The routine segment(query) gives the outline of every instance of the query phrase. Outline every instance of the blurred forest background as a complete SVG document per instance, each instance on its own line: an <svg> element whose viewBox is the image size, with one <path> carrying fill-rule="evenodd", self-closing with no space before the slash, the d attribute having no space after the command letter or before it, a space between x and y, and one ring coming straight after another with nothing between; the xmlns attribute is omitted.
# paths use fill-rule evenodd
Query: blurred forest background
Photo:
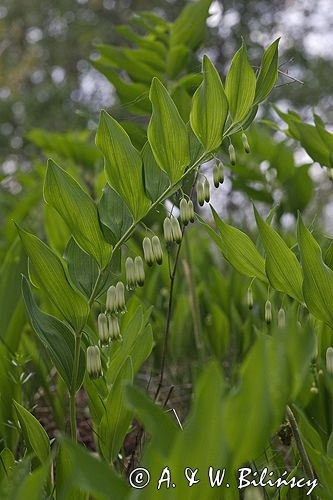
<svg viewBox="0 0 333 500"><path fill-rule="evenodd" d="M169 21L174 20L187 2L183 0L60 0L56 2L45 0L9 0L0 2L0 106L1 110L0 137L0 224L14 196L19 196L22 188L17 173L26 174L40 156L40 150L27 139L27 133L34 128L61 132L89 129L93 141L99 110L104 107L120 119L126 119L126 106L117 106L117 97L111 83L91 65L90 60L96 57L96 45L101 43L117 45L127 43L115 27L126 23L139 11L152 10ZM230 0L216 1L211 4L207 38L204 50L213 60L224 75L233 54L237 49L243 36L248 46L250 60L259 62L263 47L280 35L280 78L271 100L284 111L290 107L300 113L303 119L311 120L313 108L329 123L333 121L333 97L331 91L333 29L333 10L331 0L319 0L315 2L308 0ZM277 116L268 103L263 118L278 120ZM313 179L321 178L322 173L320 167L311 169ZM231 205L234 210L243 200L238 194ZM303 163L310 160L302 151L296 162ZM328 220L331 206L326 209ZM231 191L227 182L224 189Z"/></svg>

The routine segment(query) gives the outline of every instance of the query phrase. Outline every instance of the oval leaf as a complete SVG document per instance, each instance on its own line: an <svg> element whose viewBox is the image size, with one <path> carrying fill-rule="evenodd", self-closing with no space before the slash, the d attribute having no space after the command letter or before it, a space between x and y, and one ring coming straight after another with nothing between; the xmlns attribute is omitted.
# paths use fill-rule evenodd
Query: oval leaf
<svg viewBox="0 0 333 500"><path fill-rule="evenodd" d="M203 81L193 96L192 110L190 116L190 120L191 126L197 137L205 148L207 153L219 147L222 141L223 131L228 111L228 103L220 77L216 69L206 54L203 59L203 73L204 77Z"/></svg>
<svg viewBox="0 0 333 500"><path fill-rule="evenodd" d="M229 105L229 111L234 123L238 123L244 119L250 110L254 99L256 87L256 80L255 75L248 61L246 46L243 43L241 47L236 53L233 59L228 73L226 79L225 89Z"/></svg>
<svg viewBox="0 0 333 500"><path fill-rule="evenodd" d="M300 265L294 253L289 248L279 234L261 218L254 206L255 216L261 239L265 250L266 256L265 268L268 279L273 288L279 291L286 293L300 302L303 303L302 285L303 279Z"/></svg>
<svg viewBox="0 0 333 500"><path fill-rule="evenodd" d="M78 245L90 255L94 257L100 268L104 269L110 260L112 251L112 247L105 241L100 227L97 208L94 202L73 177L61 168L53 161L49 159L44 186L44 197L46 202L57 210L66 223Z"/></svg>
<svg viewBox="0 0 333 500"><path fill-rule="evenodd" d="M252 241L245 233L223 222L218 215L215 210L211 207L215 222L222 238L221 239L222 246L221 247L222 252L225 257L236 270L247 276L256 277L266 282L267 280L265 272L265 262Z"/></svg>
<svg viewBox="0 0 333 500"><path fill-rule="evenodd" d="M64 323L55 317L41 311L38 307L32 293L28 280L24 276L22 279L22 292L29 320L32 327L39 339L45 347L54 365L65 382L68 389L71 389L75 342L74 335ZM76 386L77 390L81 386L85 370L85 356L81 348L78 374Z"/></svg>
<svg viewBox="0 0 333 500"><path fill-rule="evenodd" d="M89 311L88 303L82 294L71 286L67 278L64 268L60 259L48 246L35 236L18 227L18 232L25 250L29 257L31 266L33 270L33 275L37 283L56 306L63 316L69 322L76 332L81 331L86 321Z"/></svg>
<svg viewBox="0 0 333 500"><path fill-rule="evenodd" d="M112 386L105 404L105 412L101 420L98 431L99 441L99 446L106 461L112 462L117 456L129 427L132 417L132 413L125 404L125 399L124 384L133 381L133 369L131 359L129 356L122 365Z"/></svg>
<svg viewBox="0 0 333 500"><path fill-rule="evenodd" d="M167 173L172 183L180 179L190 161L189 144L188 132L186 126L181 118L176 106L163 84L157 78L153 78L149 96L152 103L153 110L150 122L148 128L148 138L152 151L157 162L161 169Z"/></svg>
<svg viewBox="0 0 333 500"><path fill-rule="evenodd" d="M303 286L303 291L305 302L309 310L314 316L330 325L333 329L333 309L332 305L333 289L333 272L323 261L321 248L303 222L299 215L298 222L298 240L304 279Z"/></svg>
<svg viewBox="0 0 333 500"><path fill-rule="evenodd" d="M128 135L118 122L111 117L107 112L102 111L100 117L96 138L96 144L104 154L105 162L105 170L108 181L111 185L123 199L133 215L136 221L140 220L147 212L151 203L145 195L143 180L143 171L141 158L139 153L132 144Z"/></svg>
<svg viewBox="0 0 333 500"><path fill-rule="evenodd" d="M276 82L278 75L278 47L280 39L278 38L267 48L264 54L257 79L255 97L255 104L259 103L265 100L273 88Z"/></svg>
<svg viewBox="0 0 333 500"><path fill-rule="evenodd" d="M24 437L28 449L34 453L38 459L42 464L47 460L50 454L50 445L48 435L44 429L38 421L31 413L18 403L15 401L13 401Z"/></svg>

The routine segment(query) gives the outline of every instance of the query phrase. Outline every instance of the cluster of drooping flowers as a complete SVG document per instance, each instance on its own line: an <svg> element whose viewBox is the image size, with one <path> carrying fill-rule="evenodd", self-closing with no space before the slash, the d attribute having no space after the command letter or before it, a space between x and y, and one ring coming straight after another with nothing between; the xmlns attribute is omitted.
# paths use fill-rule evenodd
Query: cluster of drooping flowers
<svg viewBox="0 0 333 500"><path fill-rule="evenodd" d="M221 160L217 159L218 160L215 160L213 167L213 180L215 188L218 188L220 184L222 184L224 181L224 169L223 164Z"/></svg>
<svg viewBox="0 0 333 500"><path fill-rule="evenodd" d="M119 281L116 286L112 285L109 287L107 291L105 312L99 313L97 321L99 342L101 347L109 346L112 341L122 340L120 330L118 314L126 312L125 289L123 282ZM96 378L102 375L100 353L98 346L89 346L87 349L87 354L86 358L87 364L87 372L92 378ZM101 367L98 371L96 367Z"/></svg>
<svg viewBox="0 0 333 500"><path fill-rule="evenodd" d="M166 217L163 224L164 236L165 241L167 245L171 244L171 243L175 242L178 244L181 242L182 238L182 231L179 222L177 218L173 216L169 217Z"/></svg>
<svg viewBox="0 0 333 500"><path fill-rule="evenodd" d="M143 262L142 258L140 256L136 256L134 260L130 257L127 257L125 264L126 284L128 290L134 290L138 286L143 286L145 279L145 274Z"/></svg>
<svg viewBox="0 0 333 500"><path fill-rule="evenodd" d="M87 371L90 377L93 378L98 378L102 375L102 371L101 356L99 347L97 345L93 346L89 346L87 349L86 355Z"/></svg>
<svg viewBox="0 0 333 500"><path fill-rule="evenodd" d="M191 199L187 200L186 198L182 198L180 202L180 207L179 205L180 211L180 220L182 224L186 226L189 222L193 223L195 219L194 216L194 208L193 203Z"/></svg>
<svg viewBox="0 0 333 500"><path fill-rule="evenodd" d="M197 192L197 199L200 206L203 206L205 202L209 204L210 198L210 186L209 182L206 177L204 181L204 182L199 181L196 186Z"/></svg>

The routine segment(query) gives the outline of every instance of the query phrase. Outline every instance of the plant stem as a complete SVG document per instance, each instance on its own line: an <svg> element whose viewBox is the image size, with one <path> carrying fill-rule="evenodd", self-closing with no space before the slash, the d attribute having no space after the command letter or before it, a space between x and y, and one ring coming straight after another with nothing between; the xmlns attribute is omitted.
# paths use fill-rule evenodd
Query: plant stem
<svg viewBox="0 0 333 500"><path fill-rule="evenodd" d="M174 264L172 271L170 275L170 283L169 296L168 309L165 330L163 346L161 366L158 386L155 395L154 400L156 401L163 384L165 367L166 357L168 349L168 342L170 334L170 326L172 313L173 299L173 294L175 278L181 247L183 239L178 246Z"/></svg>
<svg viewBox="0 0 333 500"><path fill-rule="evenodd" d="M181 249L184 239L184 235L186 226L183 226L182 231L182 240L178 246L173 268L170 274L170 280L169 299L167 317L165 330L163 347L161 364L159 381L157 389L155 394L154 401L156 401L163 384L164 378L165 365L168 348L168 342L170 334L170 329L172 310L173 303L173 299L174 283ZM194 189L198 175L197 171L191 190L189 198L192 198Z"/></svg>
<svg viewBox="0 0 333 500"><path fill-rule="evenodd" d="M81 332L76 334L75 335L75 347L73 365L71 388L69 397L70 401L70 416L71 436L76 443L77 439L77 435L76 412L76 392L77 392L76 388L78 372L80 353Z"/></svg>
<svg viewBox="0 0 333 500"><path fill-rule="evenodd" d="M287 405L286 411L288 420L290 424L296 444L303 466L305 472L310 479L314 481L314 472L305 448L303 443L295 417L290 407Z"/></svg>

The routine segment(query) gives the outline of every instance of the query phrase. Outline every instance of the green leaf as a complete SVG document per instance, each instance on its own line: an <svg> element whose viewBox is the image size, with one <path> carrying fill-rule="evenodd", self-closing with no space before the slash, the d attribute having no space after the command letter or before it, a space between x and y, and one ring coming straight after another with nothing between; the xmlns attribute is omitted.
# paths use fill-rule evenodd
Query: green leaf
<svg viewBox="0 0 333 500"><path fill-rule="evenodd" d="M7 346L14 351L17 349L26 319L23 311L23 317L22 314L22 301L20 289L20 274L26 272L26 259L19 239L17 236L9 247L2 261L0 269L0 302L1 306L0 323L0 338L5 341Z"/></svg>
<svg viewBox="0 0 333 500"><path fill-rule="evenodd" d="M277 290L285 293L302 303L303 301L302 286L303 280L301 267L294 253L289 248L279 234L261 218L254 206L254 211L257 224L266 255L265 268L268 279L273 288Z"/></svg>
<svg viewBox="0 0 333 500"><path fill-rule="evenodd" d="M103 153L105 158L105 170L108 181L115 190L121 196L133 215L135 221L140 220L147 212L151 203L146 197L144 190L142 161L138 151L133 146L128 135L116 120L113 119L106 111L102 111L100 117L96 138L96 143Z"/></svg>
<svg viewBox="0 0 333 500"><path fill-rule="evenodd" d="M165 412L162 408L157 405L144 393L135 386L130 385L126 387L126 397L129 407L143 423L146 429L149 429L149 432L155 445L162 454L166 456L170 450L170 444L180 430L177 426L175 421L171 419L169 414ZM160 432L162 428L164 432Z"/></svg>
<svg viewBox="0 0 333 500"><path fill-rule="evenodd" d="M118 453L122 446L125 436L128 431L132 418L132 413L125 405L124 383L133 382L133 369L131 359L129 356L120 368L105 403L105 411L100 423L98 430L99 446L105 460L110 463L116 459Z"/></svg>
<svg viewBox="0 0 333 500"><path fill-rule="evenodd" d="M226 79L225 89L229 105L229 111L234 123L237 123L243 120L249 112L254 100L256 85L256 80L255 75L250 65L248 60L246 47L243 43L240 49L236 53L231 63Z"/></svg>
<svg viewBox="0 0 333 500"><path fill-rule="evenodd" d="M89 140L90 131L87 130L63 133L55 132L51 132L36 128L29 131L26 137L33 143L43 150L46 156L53 155L59 155L63 158L92 169L101 157L100 153Z"/></svg>
<svg viewBox="0 0 333 500"><path fill-rule="evenodd" d="M112 187L107 184L104 188L98 207L100 219L104 227L102 227L106 237L114 244L122 237L133 223L133 218L127 206L117 192Z"/></svg>
<svg viewBox="0 0 333 500"><path fill-rule="evenodd" d="M57 370L65 382L68 389L71 389L75 342L73 332L61 321L55 317L43 312L38 308L31 291L29 283L27 279L23 276L22 281L22 292L29 320L33 329L44 346ZM82 348L80 354L78 376L76 386L77 390L81 386L85 370L85 358Z"/></svg>
<svg viewBox="0 0 333 500"><path fill-rule="evenodd" d="M73 498L67 495L73 487L80 489L81 491L88 492L95 497L103 499L119 499L126 500L130 492L128 484L118 476L110 466L93 456L81 446L75 444L67 440L63 439L61 445L66 453L67 467L67 480L61 493L61 498L68 500Z"/></svg>
<svg viewBox="0 0 333 500"><path fill-rule="evenodd" d="M218 148L222 141L224 127L228 112L228 103L220 77L216 69L208 57L204 56L202 69L204 77L203 81L200 86L196 91L193 98L192 110L190 116L190 120L191 126L197 137L205 148L206 153Z"/></svg>
<svg viewBox="0 0 333 500"><path fill-rule="evenodd" d="M45 201L56 209L66 223L79 246L90 255L93 256L101 269L105 268L110 260L112 252L112 247L105 241L100 227L97 208L94 202L91 198L81 187L73 177L62 169L53 161L49 159L44 186L44 195Z"/></svg>
<svg viewBox="0 0 333 500"><path fill-rule="evenodd" d="M38 281L38 286L42 288L46 294L56 306L66 320L69 322L76 332L81 331L86 321L89 311L88 304L84 296L72 287L67 278L62 262L51 249L35 236L19 228L17 229L23 245L29 257L34 276Z"/></svg>
<svg viewBox="0 0 333 500"><path fill-rule="evenodd" d="M133 373L136 374L145 360L147 359L152 350L153 344L153 338L150 325L146 325L144 320L142 307L139 306L125 329L123 336L123 342L119 343L113 344L110 357L110 362L106 376L108 383L114 383L115 378L119 369L128 357L131 357L133 368Z"/></svg>
<svg viewBox="0 0 333 500"><path fill-rule="evenodd" d="M63 500L89 500L89 495L83 492L78 488L72 487L68 487L68 485L71 481L71 469L76 465L71 462L72 456L68 453L66 448L60 442L56 459L56 487L57 497Z"/></svg>
<svg viewBox="0 0 333 500"><path fill-rule="evenodd" d="M0 453L0 483L1 485L3 479L9 476L12 470L15 466L15 458L13 454L9 448L4 448Z"/></svg>
<svg viewBox="0 0 333 500"><path fill-rule="evenodd" d="M174 23L172 27L170 41L170 46L175 46L182 44L194 50L203 42L207 29L206 22L208 15L209 8L213 0L198 0L198 1L187 4Z"/></svg>
<svg viewBox="0 0 333 500"><path fill-rule="evenodd" d="M155 159L150 146L149 142L147 141L144 146L141 153L142 158L144 167L144 175L145 189L148 197L153 201L159 198L160 195L170 186L170 182L168 177L164 171L159 167Z"/></svg>
<svg viewBox="0 0 333 500"><path fill-rule="evenodd" d="M74 238L70 238L65 250L63 258L67 263L67 267L69 275L74 285L88 298L90 298L93 289L98 276L98 267L96 261L79 247Z"/></svg>
<svg viewBox="0 0 333 500"><path fill-rule="evenodd" d="M166 172L171 180L172 184L179 180L190 162L189 145L189 140L186 126L181 118L175 105L167 90L157 78L154 78L152 82L149 95L153 109L151 118L148 128L148 139L155 158L160 168Z"/></svg>
<svg viewBox="0 0 333 500"><path fill-rule="evenodd" d="M266 282L267 280L265 272L265 262L252 241L246 234L236 228L227 224L220 218L215 210L211 207L216 225L221 235L220 247L224 256L237 271L247 276L256 277Z"/></svg>
<svg viewBox="0 0 333 500"><path fill-rule="evenodd" d="M15 492L14 500L43 500L48 497L46 491L46 483L50 475L50 460L47 460L47 462L43 464L31 473L27 474L25 478L21 480Z"/></svg>
<svg viewBox="0 0 333 500"><path fill-rule="evenodd" d="M256 84L256 88L254 102L256 104L261 102L265 100L274 87L278 76L278 47L280 39L278 38L267 48L264 54L260 68Z"/></svg>
<svg viewBox="0 0 333 500"><path fill-rule="evenodd" d="M303 222L301 216L298 217L298 240L304 279L303 286L303 291L305 302L309 310L314 316L328 324L333 329L333 309L332 305L333 289L333 272L323 261L321 248Z"/></svg>
<svg viewBox="0 0 333 500"><path fill-rule="evenodd" d="M186 46L182 45L178 45L170 48L168 52L167 63L167 72L170 79L173 80L176 78L179 73L183 71L183 69L187 67L189 58L190 51Z"/></svg>
<svg viewBox="0 0 333 500"><path fill-rule="evenodd" d="M42 465L49 458L50 454L50 445L48 436L45 430L34 416L22 406L15 401L13 401L17 414L25 441L27 446L29 450L33 452Z"/></svg>

